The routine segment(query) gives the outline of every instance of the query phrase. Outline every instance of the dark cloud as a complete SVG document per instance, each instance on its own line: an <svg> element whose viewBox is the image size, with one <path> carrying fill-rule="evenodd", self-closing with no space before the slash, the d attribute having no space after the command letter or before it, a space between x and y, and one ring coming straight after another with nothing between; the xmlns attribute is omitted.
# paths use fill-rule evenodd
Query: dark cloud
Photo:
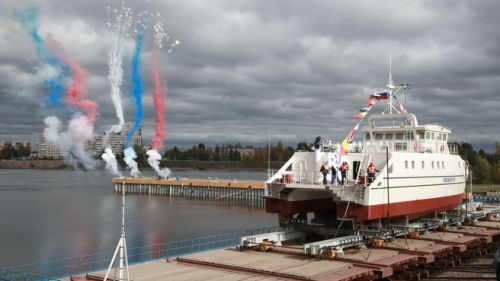
<svg viewBox="0 0 500 281"><path fill-rule="evenodd" d="M275 140L281 139L290 144L310 140L319 135L341 140L354 124L351 117L365 101L368 94L387 82L389 50L393 55L393 72L396 83L412 83L412 89L407 98L409 109L419 115L421 124L437 122L454 129L453 140L471 142L476 146L491 150L495 141L499 141L500 77L500 19L497 15L500 5L497 1L284 1L129 1L135 11L147 10L159 13L170 35L181 41L181 46L168 54L164 48L160 55L160 66L168 85L167 146L198 143L235 142L262 144L266 142L269 130ZM101 132L117 122L111 102L107 77L107 54L111 44L112 33L105 24L111 20L107 7L119 7L120 1L57 1L12 1L1 5L0 17L0 138L29 138L43 130L43 117L55 113L63 117L69 114L40 106L45 96L41 83L42 67L28 38L13 16L14 11L36 5L40 8L39 27L43 36L52 33L69 55L84 66L91 73L88 80L89 96L99 102L97 128ZM148 140L153 135L154 117L150 96L149 59L152 45L150 31L146 38L143 71L146 84L144 132ZM132 120L133 109L127 100L129 82L125 81L123 89L126 118ZM127 55L124 63L126 79L130 76L130 59L133 43L131 39L126 42ZM380 103L374 110L383 110Z"/></svg>

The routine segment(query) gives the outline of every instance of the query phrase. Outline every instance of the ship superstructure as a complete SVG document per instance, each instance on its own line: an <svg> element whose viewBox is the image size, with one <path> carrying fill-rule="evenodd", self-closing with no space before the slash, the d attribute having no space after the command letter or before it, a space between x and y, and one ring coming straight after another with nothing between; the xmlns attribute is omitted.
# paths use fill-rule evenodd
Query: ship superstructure
<svg viewBox="0 0 500 281"><path fill-rule="evenodd" d="M310 151L297 151L285 165L266 182L266 211L279 214L281 224L286 224L292 221L302 221L314 224L336 224L343 220L351 220L353 225L377 223L384 219L409 221L415 218L428 216L457 208L462 201L465 189L468 166L457 153L456 147L448 143L451 130L439 124L419 124L416 116L403 109L397 110L393 104L394 93L399 88L394 86L390 75L387 90L388 107L383 113L368 115L367 125L362 128L362 141L353 141L348 144L344 153L340 155L341 145L318 139ZM328 173L326 184L321 170L334 168L339 170L338 162L346 162L349 168L346 181L343 186ZM374 178L368 177L367 168L372 163L376 172ZM340 171L336 172L340 179Z"/></svg>

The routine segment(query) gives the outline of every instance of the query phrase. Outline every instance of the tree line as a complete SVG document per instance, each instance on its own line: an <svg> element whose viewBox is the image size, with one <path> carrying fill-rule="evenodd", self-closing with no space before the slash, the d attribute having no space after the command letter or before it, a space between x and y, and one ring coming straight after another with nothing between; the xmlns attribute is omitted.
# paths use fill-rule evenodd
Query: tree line
<svg viewBox="0 0 500 281"><path fill-rule="evenodd" d="M258 162L263 162L268 161L269 156L268 155L270 149L270 161L286 161L292 156L295 151L291 146L285 146L280 140L278 143L270 147L258 148L250 145L242 146L241 143L233 144L218 144L213 147L208 147L201 143L190 148L181 150L176 146L165 151L164 158L171 160L184 160L207 161L235 161Z"/></svg>
<svg viewBox="0 0 500 281"><path fill-rule="evenodd" d="M471 144L462 142L463 143L452 143L458 146L458 153L464 160L468 161L470 165L472 170L473 182L480 184L500 184L500 143L496 142L496 148L494 153L487 153L483 150L476 151Z"/></svg>
<svg viewBox="0 0 500 281"><path fill-rule="evenodd" d="M31 155L31 150L30 145L4 145L0 150L0 159L5 160L10 160L22 158L27 158Z"/></svg>

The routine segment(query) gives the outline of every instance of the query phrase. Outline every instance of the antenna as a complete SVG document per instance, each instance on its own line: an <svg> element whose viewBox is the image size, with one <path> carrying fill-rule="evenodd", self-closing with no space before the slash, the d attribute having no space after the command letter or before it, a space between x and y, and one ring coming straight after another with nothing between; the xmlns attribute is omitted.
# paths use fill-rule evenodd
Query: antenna
<svg viewBox="0 0 500 281"><path fill-rule="evenodd" d="M386 86L390 89L394 89L394 84L392 76L392 51L390 51L389 58L389 68L390 66L389 72L389 76L388 81Z"/></svg>
<svg viewBox="0 0 500 281"><path fill-rule="evenodd" d="M127 249L125 235L125 183L123 180L122 185L122 203L121 208L122 206L121 223L121 233L120 238L118 244L111 261L105 276L103 280L107 281L109 274L119 251L119 262L118 266L119 272L119 276L118 280L121 281L125 280L124 277L124 266L128 275L126 280L130 280L128 262ZM117 280L115 277L113 280ZM115 273L116 276L116 270Z"/></svg>
<svg viewBox="0 0 500 281"><path fill-rule="evenodd" d="M403 89L404 93L404 108L407 113L408 111L406 97L408 92L411 88L412 85L411 85L407 83L402 83L404 84L400 84L399 87Z"/></svg>
<svg viewBox="0 0 500 281"><path fill-rule="evenodd" d="M393 78L392 75L392 52L390 49L389 58L389 75L387 85L386 83L388 98L389 96L389 101L388 108L389 114L392 114L393 112L393 108L395 111L399 111L394 107L393 102L393 91L396 87L394 84ZM387 112L387 108L384 112L384 113Z"/></svg>
<svg viewBox="0 0 500 281"><path fill-rule="evenodd" d="M271 174L270 163L271 145L270 139L271 137L271 131L269 128L268 133L268 178L271 178Z"/></svg>
<svg viewBox="0 0 500 281"><path fill-rule="evenodd" d="M394 88L394 84L392 74L392 52L390 49L389 58L389 76L388 81L386 87L388 88L389 102L389 113L392 114L393 102L392 91Z"/></svg>

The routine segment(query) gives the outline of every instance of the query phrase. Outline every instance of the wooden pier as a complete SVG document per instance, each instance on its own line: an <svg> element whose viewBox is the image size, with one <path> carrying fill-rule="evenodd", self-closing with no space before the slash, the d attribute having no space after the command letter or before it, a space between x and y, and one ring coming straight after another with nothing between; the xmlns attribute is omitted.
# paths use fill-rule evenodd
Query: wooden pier
<svg viewBox="0 0 500 281"><path fill-rule="evenodd" d="M226 202L241 204L256 207L264 207L264 183L260 182L234 181L218 181L202 180L180 179L182 180L170 179L140 178L114 178L112 181L114 185L114 191L118 193L122 193L122 188L125 188L125 194L140 194L192 198L218 200Z"/></svg>

